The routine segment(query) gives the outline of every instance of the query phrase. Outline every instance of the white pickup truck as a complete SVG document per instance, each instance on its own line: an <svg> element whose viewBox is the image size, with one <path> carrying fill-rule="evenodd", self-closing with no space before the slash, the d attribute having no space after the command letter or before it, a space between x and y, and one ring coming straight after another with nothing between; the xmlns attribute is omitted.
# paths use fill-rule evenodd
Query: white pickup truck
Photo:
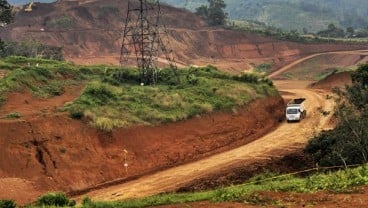
<svg viewBox="0 0 368 208"><path fill-rule="evenodd" d="M306 117L306 110L304 104L305 98L297 98L299 99L294 99L290 101L287 105L286 110L286 118L287 122L297 121L298 122L304 118Z"/></svg>

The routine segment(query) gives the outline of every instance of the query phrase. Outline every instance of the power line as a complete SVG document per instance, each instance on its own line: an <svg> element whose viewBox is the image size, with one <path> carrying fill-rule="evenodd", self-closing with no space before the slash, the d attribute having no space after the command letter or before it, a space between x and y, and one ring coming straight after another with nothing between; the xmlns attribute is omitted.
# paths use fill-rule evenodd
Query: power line
<svg viewBox="0 0 368 208"><path fill-rule="evenodd" d="M128 8L123 33L123 40L121 48L120 63L123 67L127 64L130 56L134 55L136 59L138 69L140 73L141 83L146 84L156 84L158 80L158 64L157 60L161 54L166 58L167 62L174 72L175 76L177 76L177 67L173 60L172 51L168 49L169 40L166 28L164 24L162 24L161 19L162 15L161 8L159 1L139 0L139 3L128 1Z"/></svg>

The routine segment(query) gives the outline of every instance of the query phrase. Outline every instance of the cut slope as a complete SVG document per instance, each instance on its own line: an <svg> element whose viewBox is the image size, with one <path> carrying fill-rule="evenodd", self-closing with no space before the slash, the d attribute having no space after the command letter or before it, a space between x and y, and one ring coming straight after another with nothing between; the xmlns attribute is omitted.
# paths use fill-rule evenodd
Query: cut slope
<svg viewBox="0 0 368 208"><path fill-rule="evenodd" d="M123 26L122 18L126 16L127 6L127 1L109 0L97 0L95 1L61 1L51 4L38 4L34 11L27 13L22 10L16 14L15 22L0 33L3 38L9 40L36 40L46 44L62 47L66 58L79 63L101 63L118 64L122 39L121 35ZM176 59L181 63L197 65L206 65L210 63L233 72L238 72L249 69L253 66L265 62L272 63L273 70L300 57L313 53L330 51L364 49L368 48L366 45L336 44L307 44L283 41L259 35L208 27L200 18L187 11L163 5L164 22L167 26L171 44Z"/></svg>
<svg viewBox="0 0 368 208"><path fill-rule="evenodd" d="M90 188L100 183L118 179L122 181L134 177L208 156L253 141L276 126L283 113L283 101L278 96L264 100L259 100L234 114L222 113L217 113L182 122L155 127L135 127L128 129L122 129L109 133L102 133L84 124L61 115L44 119L40 118L27 121L1 121L0 136L0 144L4 150L0 152L0 175L2 179L13 178L19 178L27 180L37 185L38 189L42 191L51 190L76 191ZM18 186L10 186L0 190L0 198L14 197L10 189L14 190ZM13 199L22 202L30 202L29 199L34 200L34 192L17 196ZM124 162L129 164L127 171L123 168ZM128 151L125 160L124 148ZM23 185L16 192L21 193Z"/></svg>

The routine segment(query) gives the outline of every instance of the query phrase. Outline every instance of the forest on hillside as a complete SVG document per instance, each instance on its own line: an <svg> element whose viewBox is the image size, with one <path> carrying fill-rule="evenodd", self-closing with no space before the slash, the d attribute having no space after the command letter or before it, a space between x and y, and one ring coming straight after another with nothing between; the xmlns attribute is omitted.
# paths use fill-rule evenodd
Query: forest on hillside
<svg viewBox="0 0 368 208"><path fill-rule="evenodd" d="M249 20L261 22L271 26L288 30L296 29L303 32L303 28L310 32L316 32L325 29L328 25L332 23L340 27L345 28L352 27L356 29L368 27L368 1L364 0L352 0L348 1L344 0L312 0L308 1L298 0L248 0L244 1L230 0L224 0L227 6L226 9L230 19L237 20ZM207 3L207 0L162 0L162 1L177 7L181 7L189 9L193 11L200 6Z"/></svg>

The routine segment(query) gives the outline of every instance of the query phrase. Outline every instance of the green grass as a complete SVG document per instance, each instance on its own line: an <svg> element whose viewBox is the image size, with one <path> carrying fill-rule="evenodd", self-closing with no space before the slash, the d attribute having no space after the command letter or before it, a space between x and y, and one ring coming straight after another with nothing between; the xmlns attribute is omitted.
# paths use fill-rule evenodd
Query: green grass
<svg viewBox="0 0 368 208"><path fill-rule="evenodd" d="M202 201L221 202L240 202L253 204L262 203L283 203L281 202L267 201L257 198L257 192L264 191L286 192L309 193L313 193L319 191L328 191L334 193L350 193L355 191L357 186L368 185L368 165L364 165L360 167L341 170L335 172L319 173L303 178L290 175L280 175L269 173L265 173L254 177L250 179L243 184L234 186L219 188L209 191L190 193L178 193L164 194L137 199L130 199L121 201L109 202L93 201L87 197L83 199L81 204L76 207L91 208L130 208L147 207L171 204L179 204ZM35 205L30 207L42 207ZM51 197L48 193L46 198ZM67 200L62 197L63 201Z"/></svg>
<svg viewBox="0 0 368 208"><path fill-rule="evenodd" d="M172 80L162 82L155 86L141 86L137 84L124 83L120 85L116 86L102 80L90 82L86 87L80 97L75 101L69 105L65 106L65 110L71 110L78 109L83 111L83 115L92 120L93 125L98 128L103 130L110 131L115 128L133 125L156 125L183 120L206 113L210 113L216 111L230 111L234 108L245 105L255 99L277 94L277 90L267 80L249 79L242 80L241 78L228 75L217 71L207 72L208 68L196 69L195 74L184 69L180 73L182 83L173 85L171 84ZM192 76L187 76L189 72Z"/></svg>
<svg viewBox="0 0 368 208"><path fill-rule="evenodd" d="M22 115L18 112L11 112L13 113L10 113L4 117L7 119L17 119L22 117Z"/></svg>
<svg viewBox="0 0 368 208"><path fill-rule="evenodd" d="M134 125L156 125L188 119L203 114L218 111L231 111L238 107L243 106L256 99L278 94L271 81L254 74L244 74L237 76L218 71L215 67L211 66L200 68L191 68L178 70L180 82L174 76L171 69L160 69L158 84L150 86L141 86L138 70L134 69L121 69L117 67L105 66L80 66L58 61L38 59L29 59L21 57L9 57L0 60L0 66L4 66L9 72L5 78L0 80L0 102L6 102L6 93L20 91L30 91L34 96L46 99L63 94L66 86L81 83L87 85L81 93L80 97L64 106L61 110L69 113L70 117L77 119L86 119L96 128L106 131L110 131L116 128Z"/></svg>

